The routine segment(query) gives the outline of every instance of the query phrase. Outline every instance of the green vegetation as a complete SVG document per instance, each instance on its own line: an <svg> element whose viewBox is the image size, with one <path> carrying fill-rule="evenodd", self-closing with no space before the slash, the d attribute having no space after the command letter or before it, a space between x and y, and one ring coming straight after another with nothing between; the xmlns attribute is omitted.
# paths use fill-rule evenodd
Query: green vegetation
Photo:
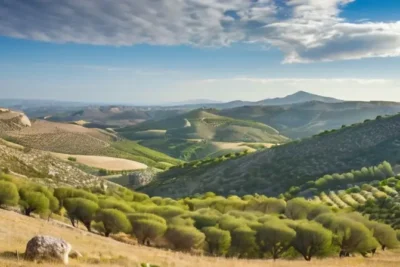
<svg viewBox="0 0 400 267"><path fill-rule="evenodd" d="M232 194L243 195L255 193L276 196L287 191L292 187L298 187L309 181L322 177L326 174L339 173L347 173L368 166L373 166L385 160L392 164L398 163L400 141L398 133L400 129L400 115L396 115L338 130L332 133L282 145L273 147L267 150L234 160L225 161L215 165L210 165L195 169L188 167L178 173L174 169L158 175L153 184L143 188L144 192L153 195L180 197L190 194L203 193L211 190L222 195L228 195ZM352 180L350 176L344 179ZM320 186L324 186L322 179ZM325 185L329 187L329 181Z"/></svg>
<svg viewBox="0 0 400 267"><path fill-rule="evenodd" d="M137 239L140 244L182 251L201 252L214 256L272 259L284 259L303 258L308 261L316 257L344 256L357 253L365 256L379 248L384 250L398 247L397 232L389 225L376 221L355 211L361 207L341 209L319 202L297 197L287 201L255 194L241 197L233 195L226 198L210 192L200 195L178 199L151 197L139 192L134 192L122 187L111 187L106 190L96 187L82 189L66 188L51 189L30 183L26 180L16 180L7 176L0 182L10 189L2 192L15 192L10 194L2 194L3 209L16 204L15 188L17 189L23 214L30 215L34 213L42 215L54 212L60 217L67 216L73 226L78 227L77 222L81 222L88 230L108 236L120 233L126 233ZM399 184L394 177L382 180L386 186ZM375 204L382 205L381 199L375 198ZM389 170L387 163L380 165Z"/></svg>

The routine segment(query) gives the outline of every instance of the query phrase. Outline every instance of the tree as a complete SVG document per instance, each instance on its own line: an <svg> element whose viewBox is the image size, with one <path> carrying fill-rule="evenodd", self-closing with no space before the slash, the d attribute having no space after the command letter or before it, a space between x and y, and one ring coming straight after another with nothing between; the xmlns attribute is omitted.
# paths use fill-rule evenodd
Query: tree
<svg viewBox="0 0 400 267"><path fill-rule="evenodd" d="M32 212L39 213L43 213L49 210L50 205L50 201L49 200L43 193L31 191L31 192L28 191L21 194L21 190L20 192L20 205L24 214L27 216L30 216Z"/></svg>
<svg viewBox="0 0 400 267"><path fill-rule="evenodd" d="M303 221L290 226L295 228L294 229L296 233L295 237L292 242L294 249L302 255L306 261L311 261L312 257L322 254L328 251L331 246L332 242L332 232L326 229L321 225L315 222Z"/></svg>
<svg viewBox="0 0 400 267"><path fill-rule="evenodd" d="M18 190L15 184L5 181L0 181L0 206L5 205L10 206L14 206L18 204L19 198Z"/></svg>
<svg viewBox="0 0 400 267"><path fill-rule="evenodd" d="M83 223L89 232L91 231L91 224L95 217L96 213L99 208L98 204L90 200L82 198L69 198L64 201L64 207L66 208L69 217L73 226L76 227L76 225L75 221L77 220Z"/></svg>
<svg viewBox="0 0 400 267"><path fill-rule="evenodd" d="M281 221L277 219L268 222L256 228L256 240L261 252L270 254L274 260L278 259L279 257L291 247L291 241L296 237L296 232Z"/></svg>
<svg viewBox="0 0 400 267"><path fill-rule="evenodd" d="M184 251L188 251L201 248L203 246L205 239L205 235L194 227L186 226L178 226L170 225L165 235L167 240L175 249Z"/></svg>
<svg viewBox="0 0 400 267"><path fill-rule="evenodd" d="M310 202L302 198L295 198L287 202L287 204L285 214L287 217L293 220L299 220L306 219L311 207Z"/></svg>
<svg viewBox="0 0 400 267"><path fill-rule="evenodd" d="M159 216L153 214L137 213L129 214L128 213L127 217L130 222L132 226L132 231L138 240L139 244L148 244L152 241L164 235L167 229L167 225L165 219Z"/></svg>
<svg viewBox="0 0 400 267"><path fill-rule="evenodd" d="M118 210L114 209L102 209L97 212L95 219L96 222L100 222L103 223L104 229L104 234L107 238L112 233L116 233L123 232L127 233L131 232L132 228L132 227L129 221L124 213Z"/></svg>
<svg viewBox="0 0 400 267"><path fill-rule="evenodd" d="M228 252L229 249L231 245L231 236L229 231L222 230L217 228L218 227L207 227L202 229L202 231L205 235L209 253L216 256L225 256Z"/></svg>
<svg viewBox="0 0 400 267"><path fill-rule="evenodd" d="M98 205L99 203L99 207L103 209L116 209L121 211L125 213L132 212L134 212L134 209L127 204L126 202L118 200L114 198L109 198L105 199L100 199Z"/></svg>
<svg viewBox="0 0 400 267"><path fill-rule="evenodd" d="M381 246L382 250L385 250L386 248L391 249L398 247L399 243L397 239L397 234L395 230L391 227L388 225L381 223L373 222L370 229L371 229L375 238L379 243Z"/></svg>
<svg viewBox="0 0 400 267"><path fill-rule="evenodd" d="M258 247L256 243L256 232L246 225L235 228L231 232L231 244L230 255L235 257L242 258L246 258L256 256L258 251Z"/></svg>
<svg viewBox="0 0 400 267"><path fill-rule="evenodd" d="M341 250L341 254L346 254L360 252L358 253L364 254L377 248L379 244L373 236L371 232L364 224L345 217L335 216L331 214L325 214L318 216L315 220L320 223L326 228L330 229L333 233L335 237L334 242L339 246Z"/></svg>
<svg viewBox="0 0 400 267"><path fill-rule="evenodd" d="M201 214L196 214L198 213L191 215L191 217L194 221L194 226L198 229L200 230L206 227L209 227L216 226L219 218L215 215Z"/></svg>

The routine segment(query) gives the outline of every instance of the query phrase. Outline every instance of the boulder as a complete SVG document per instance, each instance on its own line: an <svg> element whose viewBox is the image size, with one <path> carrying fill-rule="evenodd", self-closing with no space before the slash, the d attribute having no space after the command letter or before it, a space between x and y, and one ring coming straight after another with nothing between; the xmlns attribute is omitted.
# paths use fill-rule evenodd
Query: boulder
<svg viewBox="0 0 400 267"><path fill-rule="evenodd" d="M41 260L45 260L55 262L61 262L67 265L69 260L69 253L71 252L72 246L68 243L62 239L49 236L36 236L30 240L27 245L25 255L25 259L33 261Z"/></svg>

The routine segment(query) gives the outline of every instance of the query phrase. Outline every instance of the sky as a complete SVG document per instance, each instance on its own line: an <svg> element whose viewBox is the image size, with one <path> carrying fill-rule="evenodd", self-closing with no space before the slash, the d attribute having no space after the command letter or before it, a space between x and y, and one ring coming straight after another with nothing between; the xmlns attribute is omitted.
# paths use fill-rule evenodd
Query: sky
<svg viewBox="0 0 400 267"><path fill-rule="evenodd" d="M196 99L210 99L219 101L244 100L257 100L288 95L300 90L347 100L377 100L400 101L400 0L142 0L65 0L61 1L41 0L0 0L0 98L46 99L76 101L139 104L158 104Z"/></svg>

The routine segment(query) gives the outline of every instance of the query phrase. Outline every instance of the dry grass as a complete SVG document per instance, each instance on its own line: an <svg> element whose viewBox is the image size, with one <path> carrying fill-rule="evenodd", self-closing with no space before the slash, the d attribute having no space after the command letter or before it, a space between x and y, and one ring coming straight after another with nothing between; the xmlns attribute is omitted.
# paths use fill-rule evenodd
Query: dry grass
<svg viewBox="0 0 400 267"><path fill-rule="evenodd" d="M111 239L91 234L81 230L73 229L67 225L63 225L57 222L49 222L37 219L26 217L13 212L0 210L0 266L7 266L11 267L18 266L41 266L45 267L56 266L52 263L40 265L23 262L17 262L16 258L15 251L24 252L26 243L35 235L40 234L50 235L60 237L71 243L73 247L84 255L84 258L79 260L71 260L71 266L139 266L140 263L146 262L158 265L162 267L185 267L194 266L199 267L204 266L217 267L240 267L244 266L249 267L305 267L316 266L333 267L373 267L399 267L400 253L395 251L380 253L375 258L363 258L359 257L342 259L336 258L306 262L302 260L288 261L277 261L277 262L257 260L244 260L217 258L198 256L194 256L182 253L125 244Z"/></svg>
<svg viewBox="0 0 400 267"><path fill-rule="evenodd" d="M58 153L50 153L58 158L68 161L68 158L71 157L76 158L76 162L92 167L97 168L101 168L109 170L117 171L128 170L135 170L146 169L147 165L135 161L124 159L110 157L100 156L73 155Z"/></svg>

